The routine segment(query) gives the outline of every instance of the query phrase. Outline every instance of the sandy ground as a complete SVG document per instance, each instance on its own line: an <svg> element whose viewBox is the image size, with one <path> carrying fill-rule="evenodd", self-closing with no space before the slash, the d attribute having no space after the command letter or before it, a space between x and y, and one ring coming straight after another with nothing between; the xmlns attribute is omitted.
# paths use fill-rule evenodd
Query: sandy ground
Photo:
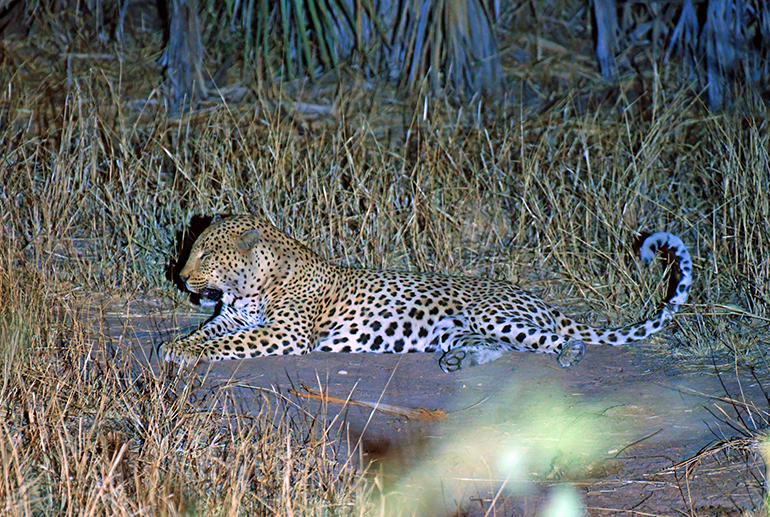
<svg viewBox="0 0 770 517"><path fill-rule="evenodd" d="M716 416L719 405L732 415L731 406L714 398L727 396L713 367L691 368L664 358L652 344L629 347L590 347L581 364L566 370L559 367L554 357L514 352L495 362L451 374L442 373L433 354L378 355L313 353L305 356L259 358L198 366L196 373L205 374L205 386L231 385L230 392L240 406L256 413L266 390L308 387L339 398L448 412L444 421L422 422L361 407L302 400L302 407L331 421L339 443L360 443L366 461L374 461L371 470L386 491L385 505L409 505L416 515L583 515L548 511L563 505L580 505L588 515L736 515L760 503L757 459L722 455L705 462L688 478L681 468L674 473L662 471L691 456L715 439L737 435ZM130 333L119 310L106 323L155 368L159 365L150 352L153 343L167 337L163 331L193 322L188 317L130 318ZM760 408L768 406L755 380L732 370L721 377L731 395L755 401ZM350 448L342 446L339 454L344 457Z"/></svg>

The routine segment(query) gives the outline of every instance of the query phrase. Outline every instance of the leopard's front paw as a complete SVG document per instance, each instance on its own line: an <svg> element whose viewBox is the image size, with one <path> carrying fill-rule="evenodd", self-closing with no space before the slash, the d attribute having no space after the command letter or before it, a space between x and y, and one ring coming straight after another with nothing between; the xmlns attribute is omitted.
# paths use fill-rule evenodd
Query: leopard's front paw
<svg viewBox="0 0 770 517"><path fill-rule="evenodd" d="M157 356L159 360L168 363L174 363L182 367L194 366L199 361L200 357L179 351L174 342L160 342L157 346Z"/></svg>

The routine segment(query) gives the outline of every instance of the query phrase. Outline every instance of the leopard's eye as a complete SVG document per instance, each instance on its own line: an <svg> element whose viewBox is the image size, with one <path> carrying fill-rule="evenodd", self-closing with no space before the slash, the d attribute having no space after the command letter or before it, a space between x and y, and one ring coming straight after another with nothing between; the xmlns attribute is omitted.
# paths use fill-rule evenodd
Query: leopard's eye
<svg viewBox="0 0 770 517"><path fill-rule="evenodd" d="M203 260L210 256L211 255L211 251L207 250L203 250L200 255L199 260Z"/></svg>

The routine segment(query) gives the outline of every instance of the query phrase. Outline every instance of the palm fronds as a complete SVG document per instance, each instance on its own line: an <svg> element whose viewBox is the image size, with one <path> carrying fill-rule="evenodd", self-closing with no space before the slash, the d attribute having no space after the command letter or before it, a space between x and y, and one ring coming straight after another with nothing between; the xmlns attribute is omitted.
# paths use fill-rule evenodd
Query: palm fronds
<svg viewBox="0 0 770 517"><path fill-rule="evenodd" d="M500 89L502 76L495 39L487 11L479 0L406 0L394 30L392 59L402 63L401 73L402 81L411 89L418 88L424 78L428 78L433 91L446 86L453 86L456 90L473 92L482 91L493 93Z"/></svg>
<svg viewBox="0 0 770 517"><path fill-rule="evenodd" d="M386 1L376 4L369 0L249 0L245 2L231 0L218 8L213 4L205 10L229 19L231 27L243 35L246 62L261 69L271 78L291 79L304 75L314 78L323 71L336 68L341 61L354 59L368 73L378 73L384 65L395 71L401 82L411 89L418 89L427 76L434 92L448 86L460 91L475 92L479 91L494 92L500 88L502 76L490 17L482 0L408 0L402 4Z"/></svg>
<svg viewBox="0 0 770 517"><path fill-rule="evenodd" d="M718 110L729 100L731 88L743 85L766 90L770 76L770 4L762 0L685 0L681 3L669 2L657 6L643 2L624 4L619 15L615 0L594 0L594 8L597 42L597 56L604 77L610 77L616 73L613 66L617 49L616 36L618 29L627 48L621 51L632 60L635 56L629 48L642 45L652 47L653 57L662 54L669 63L675 58L682 60L685 80L694 80L707 91L708 105L713 110ZM665 54L657 51L666 47Z"/></svg>
<svg viewBox="0 0 770 517"><path fill-rule="evenodd" d="M364 40L361 36L365 25L381 28L371 3L366 1L351 5L345 0L250 0L242 3L238 0L226 2L226 10L232 26L243 34L246 58L254 65L263 67L269 77L291 79L303 74L313 78L321 71L336 68L342 58L347 58L357 50L365 56Z"/></svg>

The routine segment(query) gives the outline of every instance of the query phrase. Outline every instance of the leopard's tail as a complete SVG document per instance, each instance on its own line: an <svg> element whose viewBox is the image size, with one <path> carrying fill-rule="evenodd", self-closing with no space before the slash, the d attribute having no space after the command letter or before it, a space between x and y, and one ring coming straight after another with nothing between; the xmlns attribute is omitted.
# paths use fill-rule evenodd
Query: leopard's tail
<svg viewBox="0 0 770 517"><path fill-rule="evenodd" d="M557 324L559 328L558 332L563 335L579 339L589 344L621 345L626 343L643 339L650 335L659 331L672 320L673 316L687 300L692 281L692 262L688 251L683 242L675 235L665 232L658 232L649 236L643 241L640 251L640 257L643 263L647 264L651 262L658 250L667 251L674 259L676 267L671 273L668 292L656 314L648 320L616 329L599 329L578 323L565 316L561 316Z"/></svg>
<svg viewBox="0 0 770 517"><path fill-rule="evenodd" d="M663 302L665 308L667 307L672 315L678 311L681 305L685 303L688 296L692 281L692 262L688 251L683 242L675 235L665 232L658 232L651 235L644 240L640 250L640 257L643 263L647 264L652 261L658 249L666 250L673 255L677 265L676 278L671 279L669 291Z"/></svg>

